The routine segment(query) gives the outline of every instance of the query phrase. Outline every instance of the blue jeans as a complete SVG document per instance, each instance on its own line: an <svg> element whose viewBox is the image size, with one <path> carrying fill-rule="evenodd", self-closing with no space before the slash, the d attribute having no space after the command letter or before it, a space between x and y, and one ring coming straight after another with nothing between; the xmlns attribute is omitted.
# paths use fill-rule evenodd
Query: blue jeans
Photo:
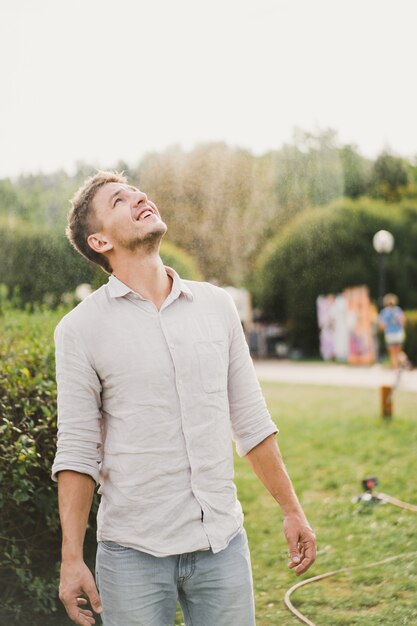
<svg viewBox="0 0 417 626"><path fill-rule="evenodd" d="M175 618L177 599L181 605L186 626L255 626L253 590L249 550L245 531L243 529L230 543L227 548L215 554L210 550L165 557L157 557L110 542L98 542L96 578L103 605L102 619L104 626L173 626Z"/></svg>

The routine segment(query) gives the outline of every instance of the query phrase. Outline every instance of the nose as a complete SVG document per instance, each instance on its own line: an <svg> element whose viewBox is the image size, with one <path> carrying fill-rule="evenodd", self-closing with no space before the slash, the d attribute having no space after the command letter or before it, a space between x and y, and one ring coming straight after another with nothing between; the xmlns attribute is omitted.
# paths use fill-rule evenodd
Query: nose
<svg viewBox="0 0 417 626"><path fill-rule="evenodd" d="M136 206L142 203L147 203L148 199L147 194L139 190L134 192L133 191L133 195L134 205Z"/></svg>

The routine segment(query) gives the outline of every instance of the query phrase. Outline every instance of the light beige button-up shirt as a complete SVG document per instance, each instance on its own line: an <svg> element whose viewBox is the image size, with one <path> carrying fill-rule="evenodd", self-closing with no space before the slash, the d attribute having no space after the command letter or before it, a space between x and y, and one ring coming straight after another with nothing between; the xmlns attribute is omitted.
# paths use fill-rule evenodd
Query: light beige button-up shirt
<svg viewBox="0 0 417 626"><path fill-rule="evenodd" d="M98 540L111 541L158 556L184 553L211 547L214 552L221 551L242 527L243 516L234 485L232 437L241 456L277 430L270 417L258 383L237 312L229 295L211 284L181 280L173 269L165 268L173 280L171 292L159 310L115 277L77 306L60 321L55 332L58 397L58 445L52 472L54 479L60 470L71 470L88 474L100 485L101 501L98 514Z"/></svg>

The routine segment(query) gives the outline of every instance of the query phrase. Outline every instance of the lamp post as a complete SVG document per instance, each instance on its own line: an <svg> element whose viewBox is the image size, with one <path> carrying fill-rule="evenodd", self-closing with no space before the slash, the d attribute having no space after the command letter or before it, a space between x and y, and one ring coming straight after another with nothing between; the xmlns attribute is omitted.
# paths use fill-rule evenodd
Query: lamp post
<svg viewBox="0 0 417 626"><path fill-rule="evenodd" d="M383 299L385 291L386 258L388 254L392 252L394 245L394 237L388 230L380 230L373 236L373 246L375 250L379 255L379 292L378 303L380 309L383 305Z"/></svg>

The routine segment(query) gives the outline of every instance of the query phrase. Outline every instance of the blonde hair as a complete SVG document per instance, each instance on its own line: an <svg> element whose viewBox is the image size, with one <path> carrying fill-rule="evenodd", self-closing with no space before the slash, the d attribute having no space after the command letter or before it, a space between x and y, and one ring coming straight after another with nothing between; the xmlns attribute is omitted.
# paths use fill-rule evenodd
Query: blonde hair
<svg viewBox="0 0 417 626"><path fill-rule="evenodd" d="M389 293L390 294L386 294L383 298L383 305L386 306L393 305L391 306L396 306L398 303L398 298L395 294Z"/></svg>
<svg viewBox="0 0 417 626"><path fill-rule="evenodd" d="M71 200L71 207L67 217L67 222L66 235L73 246L78 252L89 260L99 265L105 272L112 273L112 268L105 255L94 251L89 245L87 240L89 235L100 229L100 225L98 221L94 210L92 206L92 202L99 189L105 185L113 182L125 184L128 182L126 177L120 172L99 170L96 174L86 179L82 186L78 189Z"/></svg>

